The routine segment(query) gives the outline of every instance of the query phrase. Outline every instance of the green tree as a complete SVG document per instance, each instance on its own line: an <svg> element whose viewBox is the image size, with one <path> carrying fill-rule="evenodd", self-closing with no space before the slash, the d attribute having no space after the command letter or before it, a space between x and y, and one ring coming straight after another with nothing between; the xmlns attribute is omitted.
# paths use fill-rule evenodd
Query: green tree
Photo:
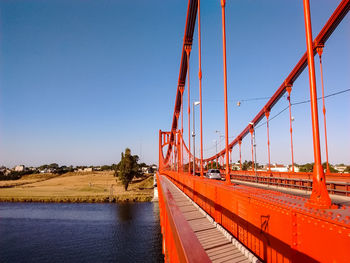
<svg viewBox="0 0 350 263"><path fill-rule="evenodd" d="M299 171L302 172L313 172L313 169L314 163L307 163L299 166Z"/></svg>
<svg viewBox="0 0 350 263"><path fill-rule="evenodd" d="M245 160L242 165L242 170L246 170L251 169L252 165L252 161L249 161Z"/></svg>
<svg viewBox="0 0 350 263"><path fill-rule="evenodd" d="M329 164L329 169L331 173L338 173L338 171L332 166L334 165ZM325 161L323 164L322 162L322 166L324 170L325 171L326 171L327 165L327 164Z"/></svg>
<svg viewBox="0 0 350 263"><path fill-rule="evenodd" d="M54 169L58 169L59 167L60 166L56 163L51 163L53 164L48 165L48 168Z"/></svg>
<svg viewBox="0 0 350 263"><path fill-rule="evenodd" d="M117 172L119 178L122 182L126 192L130 183L134 177L140 177L138 161L139 157L136 155L131 155L131 151L129 148L125 148L125 153L121 153L121 161L117 164L118 170L116 170L116 174Z"/></svg>
<svg viewBox="0 0 350 263"><path fill-rule="evenodd" d="M111 170L112 167L108 165L102 165L101 168L102 172L103 171Z"/></svg>

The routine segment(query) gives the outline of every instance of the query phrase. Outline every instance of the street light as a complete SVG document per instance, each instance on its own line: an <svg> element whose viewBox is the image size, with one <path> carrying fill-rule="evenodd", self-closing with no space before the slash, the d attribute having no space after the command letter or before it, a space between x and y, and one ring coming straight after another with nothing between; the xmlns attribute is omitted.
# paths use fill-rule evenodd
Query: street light
<svg viewBox="0 0 350 263"><path fill-rule="evenodd" d="M195 169L196 171L195 162L195 106L198 106L200 103L200 101L194 101L193 104L193 130L192 134L193 140L193 175L195 175Z"/></svg>
<svg viewBox="0 0 350 263"><path fill-rule="evenodd" d="M226 136L222 135L221 136L221 131L217 130L214 132L219 134L219 147L221 150L221 138L224 138ZM216 166L218 169L218 158L216 158ZM216 151L217 153L217 150Z"/></svg>
<svg viewBox="0 0 350 263"><path fill-rule="evenodd" d="M215 149L215 154L216 156L218 152L217 145L217 140L213 140L213 142L215 143L215 147L216 151ZM218 161L216 157L216 168L218 168L217 163L217 162ZM213 168L213 167L212 166L212 168Z"/></svg>
<svg viewBox="0 0 350 263"><path fill-rule="evenodd" d="M213 140L214 144L215 142L216 149L215 147L216 151L215 149L215 154L217 154L217 140Z"/></svg>
<svg viewBox="0 0 350 263"><path fill-rule="evenodd" d="M254 156L254 160L255 158L254 163L255 169L256 181L258 184L257 170L256 151L256 146L255 131L254 123L252 122L248 123L251 125L252 125L253 129L253 141L254 153L255 151Z"/></svg>
<svg viewBox="0 0 350 263"><path fill-rule="evenodd" d="M221 138L224 138L226 136L222 135L221 136L221 131L217 130L214 132L219 134L219 147L221 150Z"/></svg>

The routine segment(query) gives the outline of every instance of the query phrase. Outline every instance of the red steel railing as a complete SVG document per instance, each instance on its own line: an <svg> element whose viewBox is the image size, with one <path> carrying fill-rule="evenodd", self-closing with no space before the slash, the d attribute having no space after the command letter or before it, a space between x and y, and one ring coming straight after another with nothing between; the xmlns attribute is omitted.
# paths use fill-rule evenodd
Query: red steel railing
<svg viewBox="0 0 350 263"><path fill-rule="evenodd" d="M170 192L167 188L162 179L157 173L157 183L160 212L161 230L163 238L163 253L165 257L165 262L177 262L184 263L189 262L193 263L197 262L200 263L211 262L208 256L199 242L193 231L176 204Z"/></svg>
<svg viewBox="0 0 350 263"><path fill-rule="evenodd" d="M223 182L211 180L172 171L163 170L159 173L164 174L195 202L236 238L264 262L348 262L350 257L350 207L334 208L329 210L309 208L305 206L307 199L277 192L239 185L227 185Z"/></svg>

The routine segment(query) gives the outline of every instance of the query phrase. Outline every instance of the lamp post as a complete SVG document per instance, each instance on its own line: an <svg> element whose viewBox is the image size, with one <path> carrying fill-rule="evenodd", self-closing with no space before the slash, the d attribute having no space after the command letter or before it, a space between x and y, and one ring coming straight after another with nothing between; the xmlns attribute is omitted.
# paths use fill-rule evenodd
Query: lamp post
<svg viewBox="0 0 350 263"><path fill-rule="evenodd" d="M221 150L221 138L225 136L221 135L221 131L217 130L216 129L215 133L219 134L219 147Z"/></svg>
<svg viewBox="0 0 350 263"><path fill-rule="evenodd" d="M195 175L196 166L195 165L195 106L199 105L201 103L198 101L194 101L193 104L193 129L192 133L193 141L193 175Z"/></svg>
<svg viewBox="0 0 350 263"><path fill-rule="evenodd" d="M215 144L215 154L216 156L218 152L217 147L217 140L213 140L213 141ZM216 159L216 169L217 167L217 157ZM212 168L213 168L213 167L212 166Z"/></svg>
<svg viewBox="0 0 350 263"><path fill-rule="evenodd" d="M256 146L255 131L254 123L252 122L248 123L251 125L252 125L253 131L253 139L254 155L254 162L256 181L258 184L257 169L257 165L256 150Z"/></svg>
<svg viewBox="0 0 350 263"><path fill-rule="evenodd" d="M215 154L217 154L217 140L213 140L213 142L215 143L215 147L216 151L215 149Z"/></svg>
<svg viewBox="0 0 350 263"><path fill-rule="evenodd" d="M218 130L217 130L214 132L219 134L218 137L219 135L218 141L219 139L219 149L221 149L221 139L226 137L220 133L222 132ZM217 149L216 152L217 154Z"/></svg>

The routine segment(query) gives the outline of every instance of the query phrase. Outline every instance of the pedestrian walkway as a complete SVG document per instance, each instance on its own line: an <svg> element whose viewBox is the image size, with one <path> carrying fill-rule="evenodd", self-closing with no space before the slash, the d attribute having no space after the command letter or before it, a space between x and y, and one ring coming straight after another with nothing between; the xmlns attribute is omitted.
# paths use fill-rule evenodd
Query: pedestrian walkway
<svg viewBox="0 0 350 263"><path fill-rule="evenodd" d="M206 215L193 205L187 196L181 191L168 179L164 176L164 180L174 199L177 205L194 232L199 241L208 255L212 262L219 263L223 262L228 263L228 262L243 263L254 261L255 263L258 259L234 239L232 241L232 236L224 236L225 229L224 231L221 227L217 227L217 224L208 219Z"/></svg>

